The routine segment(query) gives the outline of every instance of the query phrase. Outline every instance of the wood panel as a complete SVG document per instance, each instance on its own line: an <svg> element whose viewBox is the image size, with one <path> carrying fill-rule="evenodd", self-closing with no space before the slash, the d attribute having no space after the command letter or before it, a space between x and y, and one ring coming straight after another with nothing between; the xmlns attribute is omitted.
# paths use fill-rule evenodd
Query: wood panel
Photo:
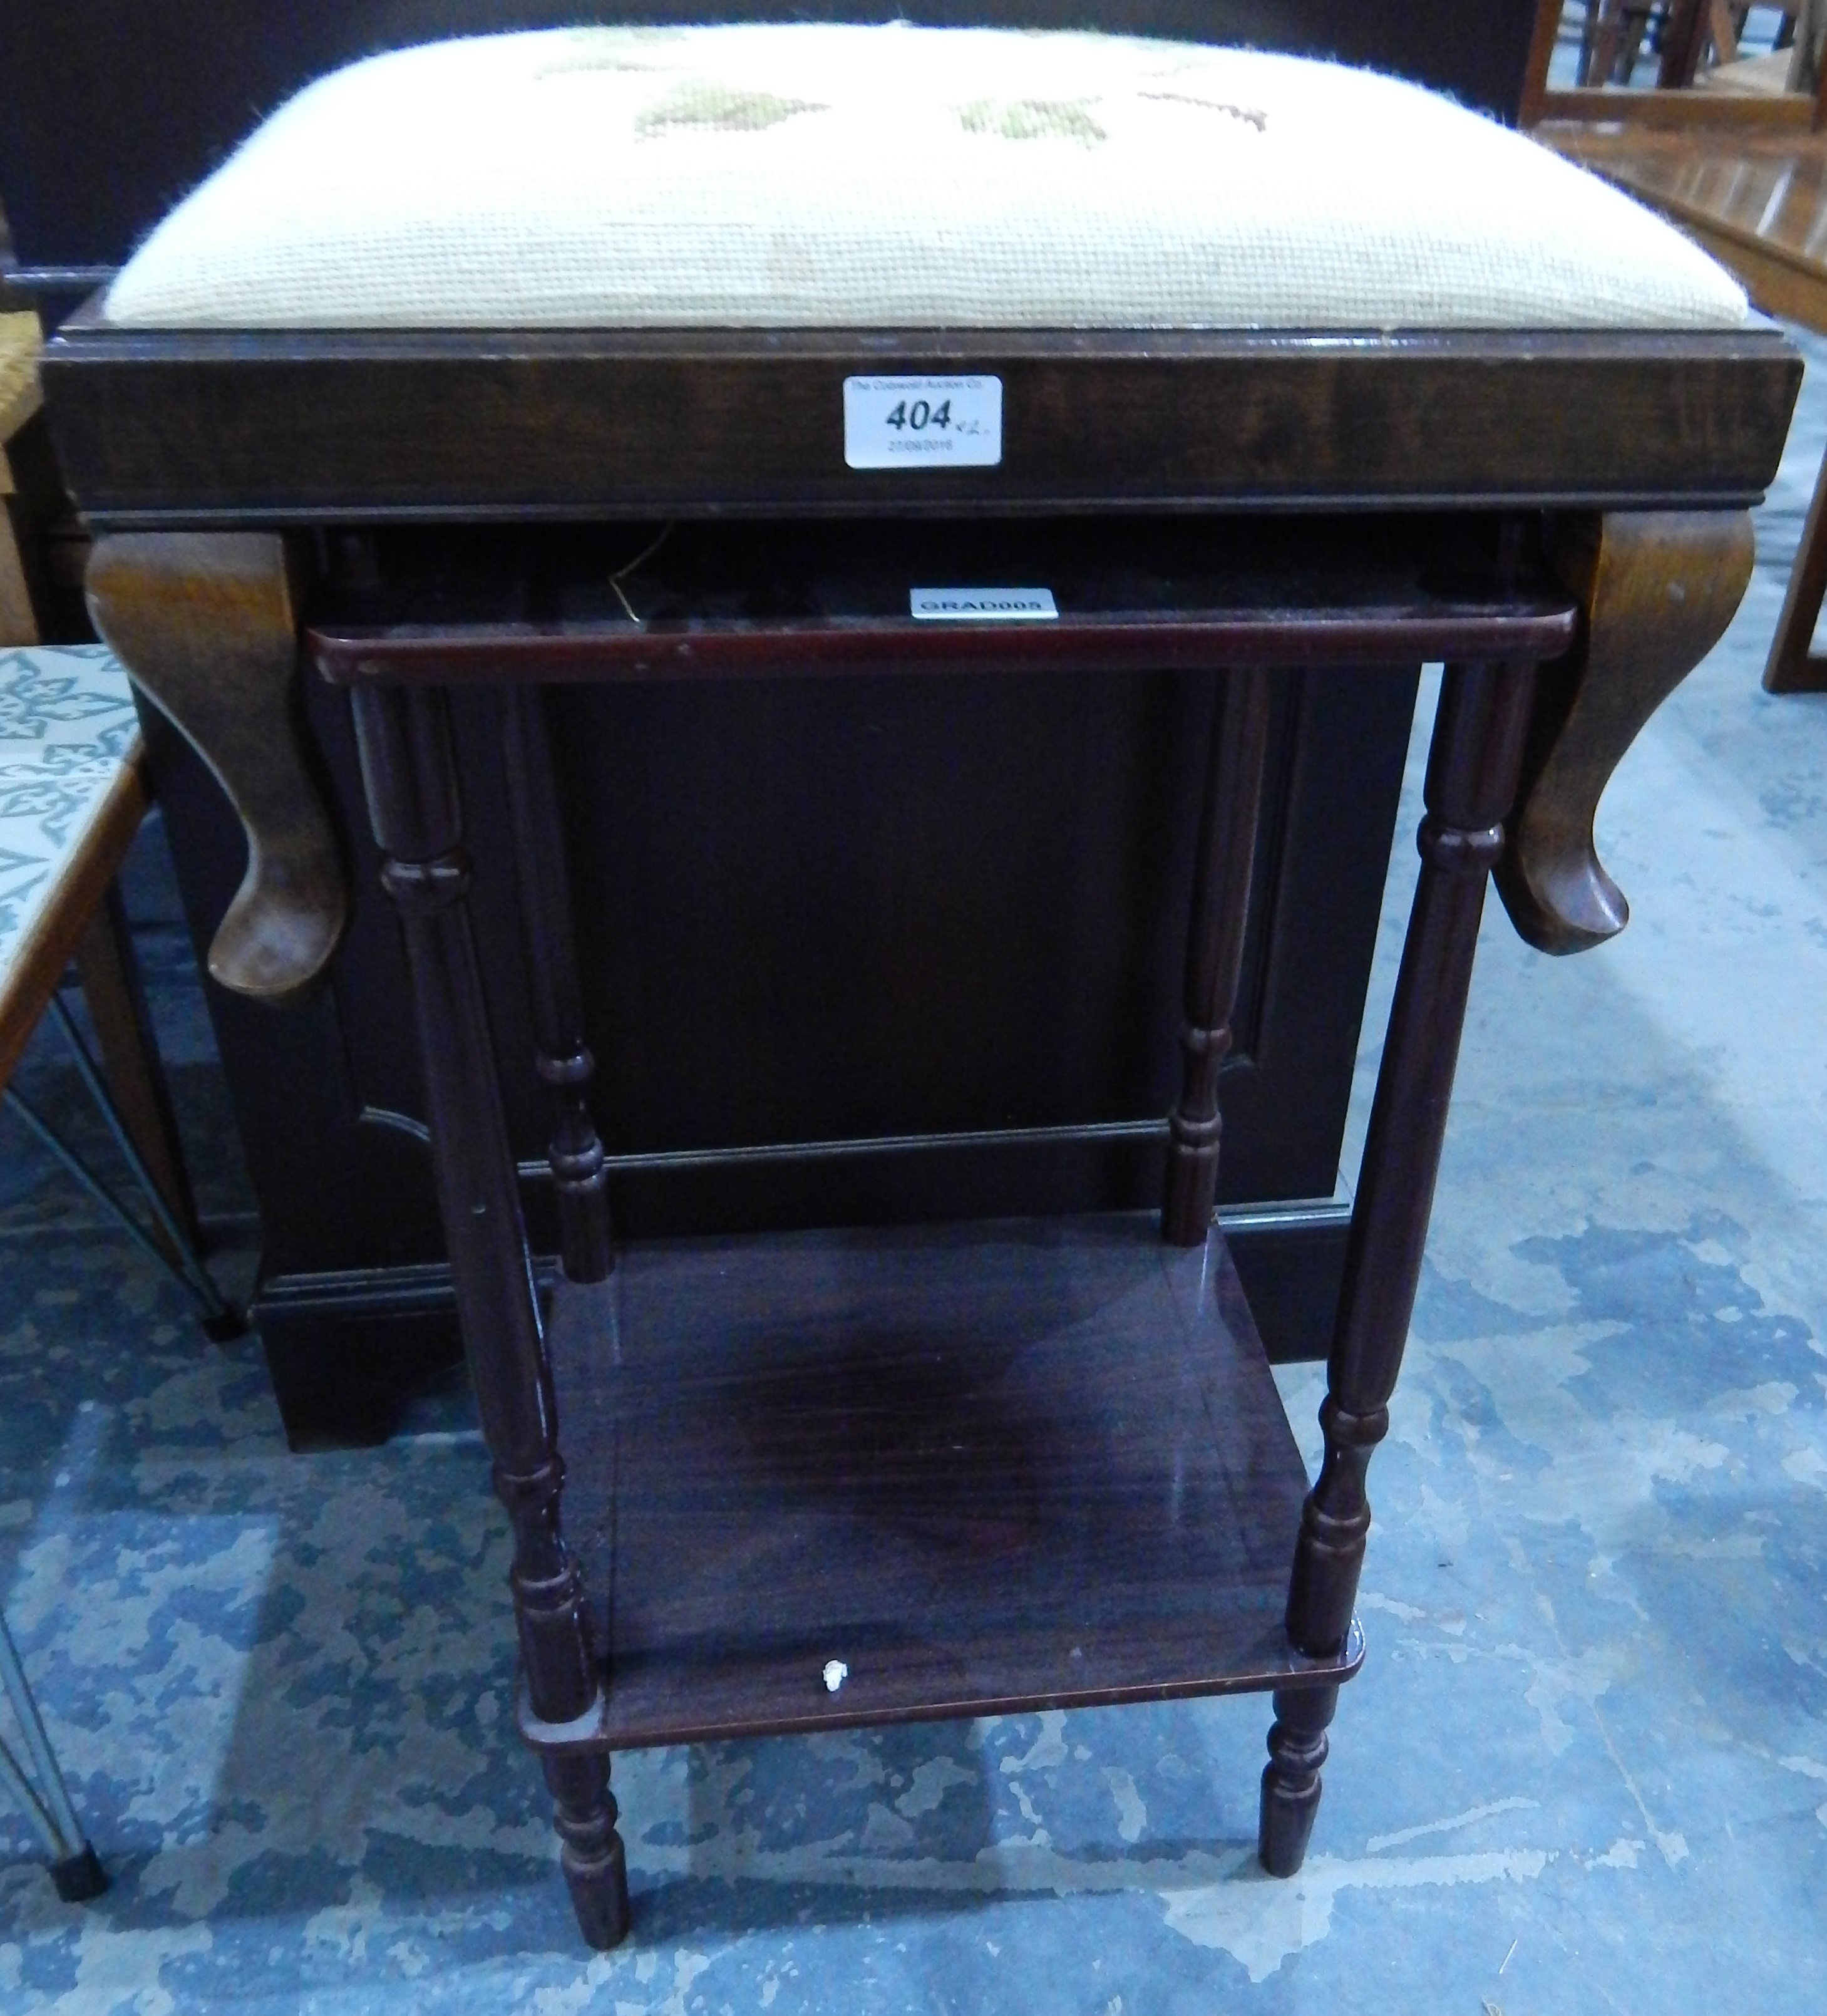
<svg viewBox="0 0 1827 2016"><path fill-rule="evenodd" d="M769 513L1286 507L1322 504L1746 502L1760 495L1778 462L1800 365L1777 332L1337 334L1109 332L462 332L315 333L125 332L77 318L46 347L45 395L70 488L94 520L109 527L531 516L606 518ZM1003 463L994 469L851 471L843 463L841 385L847 373L899 370L994 373L1004 380Z"/></svg>
<svg viewBox="0 0 1827 2016"><path fill-rule="evenodd" d="M1358 1649L1311 1661L1289 1647L1282 1620L1306 1475L1220 1234L1190 1251L1163 1246L1153 1217L1035 1221L634 1248L600 1290L559 1290L549 1331L568 1474L565 1514L607 1650L606 1737L617 1747L1337 1681L1355 1666ZM613 1367L602 1327L613 1308L620 1363ZM833 1658L850 1669L835 1692L821 1676Z"/></svg>

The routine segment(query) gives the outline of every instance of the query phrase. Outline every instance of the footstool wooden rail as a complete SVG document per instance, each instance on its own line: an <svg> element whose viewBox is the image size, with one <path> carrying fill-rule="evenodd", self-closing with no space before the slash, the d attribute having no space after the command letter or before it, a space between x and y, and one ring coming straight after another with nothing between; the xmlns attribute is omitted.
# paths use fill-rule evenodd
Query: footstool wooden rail
<svg viewBox="0 0 1827 2016"><path fill-rule="evenodd" d="M1223 261L1189 326L1047 326L934 307L925 324L732 315L711 261L696 317L664 261L647 275L679 325L640 327L641 279L609 262L620 313L454 329L376 297L328 327L275 265L244 326L210 290L205 187L182 232L50 346L46 388L67 470L99 534L89 592L103 635L214 766L248 830L250 868L211 955L225 985L277 1002L321 981L345 910L343 858L296 739L289 683L300 657L350 693L379 872L405 936L439 1192L484 1433L513 1531L523 1733L542 1758L580 1924L601 1946L626 1929L627 1882L608 1761L617 1748L1018 1709L1257 1690L1274 1696L1259 1848L1275 1874L1300 1865L1340 1688L1363 1657L1353 1610L1369 1520L1365 1471L1386 1424L1418 1280L1487 875L1531 944L1566 952L1613 935L1627 912L1591 844L1598 798L1643 721L1723 631L1749 577L1749 506L1775 468L1799 372L1780 335L1745 322L1741 297L1651 220L1604 210L1570 279L1530 209L1549 293L1444 301L1442 327L1400 326L1408 254L1344 270L1361 321L1319 327L1319 295L1226 328ZM567 761L566 719L592 683L994 671L1054 705L1077 671L1203 668L1217 687L1187 945L1184 1060L1161 1216L979 1222L614 1248L570 930L574 842L596 781ZM1253 877L1268 695L1284 668L1339 677L1433 657L1447 664L1428 772L1421 872L1378 1083L1328 1376L1323 1469L1311 1491L1214 1215L1222 1085ZM1062 176L1129 116L1097 95L1110 67L1181 65L1229 144L1277 128L1308 81L1225 52L1095 41L1043 61L1092 66L1070 103L1022 88L1037 41L970 35L940 52L1006 71L1005 95L957 107L959 131L1048 146ZM838 38L801 95L625 81L707 43L517 46L534 81L588 69L635 93L629 155L689 127L682 176L830 108L852 54L930 56L914 31L793 31ZM496 875L516 879L563 1232L563 1280L542 1312L530 1269L488 1030L468 902ZM471 859L452 758L450 694L493 689L512 859ZM947 394L967 388L996 453L897 463L869 446ZM1635 232L1656 288L1620 304L1614 251ZM1442 146L1527 148L1450 110ZM335 92L278 135L247 172L271 173ZM853 402L888 379L905 401L859 430ZM1404 87L1365 81L1379 106L1445 116ZM1435 281L1460 255L1444 227L1416 256ZM336 298L363 273L311 243ZM835 268L776 245L815 293ZM1156 273L1179 287L1194 269L1178 240Z"/></svg>

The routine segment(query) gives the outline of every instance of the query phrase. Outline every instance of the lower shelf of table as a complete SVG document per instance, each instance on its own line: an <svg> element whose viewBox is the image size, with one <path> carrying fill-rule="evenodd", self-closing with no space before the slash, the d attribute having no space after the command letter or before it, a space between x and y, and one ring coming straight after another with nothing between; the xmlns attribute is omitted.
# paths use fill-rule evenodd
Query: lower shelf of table
<svg viewBox="0 0 1827 2016"><path fill-rule="evenodd" d="M818 1233L634 1247L601 1288L560 1287L549 1327L566 1467L565 1527L582 1564L613 1676L594 1741L612 1748L1312 1684L1347 1677L1361 1654L1356 1636L1336 1660L1307 1660L1290 1647L1282 1622L1306 1474L1221 1234L1192 1251L1164 1247L1153 1217L1124 1215ZM824 1678L829 1661L848 1669L834 1692Z"/></svg>

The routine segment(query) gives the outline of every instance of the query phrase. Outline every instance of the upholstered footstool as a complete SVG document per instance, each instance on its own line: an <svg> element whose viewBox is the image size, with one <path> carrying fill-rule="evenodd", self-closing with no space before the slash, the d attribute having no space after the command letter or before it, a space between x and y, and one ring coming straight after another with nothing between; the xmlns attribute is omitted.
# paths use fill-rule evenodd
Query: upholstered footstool
<svg viewBox="0 0 1827 2016"><path fill-rule="evenodd" d="M580 1923L602 1946L628 1922L610 1754L635 1745L1252 1690L1274 1694L1259 1847L1279 1874L1305 1852L1338 1691L1364 1654L1352 1612L1369 1519L1365 1478L1397 1373L1419 1269L1487 874L1531 943L1565 952L1620 930L1624 904L1591 851L1595 801L1642 722L1720 635L1748 577L1750 504L1777 466L1799 367L1717 266L1631 202L1507 131L1400 82L1312 62L1156 41L890 27L594 28L460 41L376 58L318 83L266 122L49 346L45 382L67 470L99 535L89 589L101 632L214 769L246 826L250 862L211 958L225 986L283 1002L329 967L348 902L342 853L297 741L290 684L301 658L349 693L381 882L401 916L420 1039L431 1151L482 1423L513 1530L523 1731L542 1756ZM568 913L582 779L552 729L577 684L958 671L1021 678L1035 707L1069 704L1070 674L1196 668L1215 696L1186 941L1183 1088L1160 1126L1160 1219L1115 1214L613 1246ZM1354 1208L1324 1410L1325 1464L1311 1492L1214 1211L1222 1091L1251 900L1284 900L1256 852L1268 713L1280 669L1334 675L1444 660L1415 901ZM547 1306L534 1292L469 913L473 888L518 906L537 1075L550 1092L563 1271ZM451 693L491 688L513 859L470 859L451 753Z"/></svg>

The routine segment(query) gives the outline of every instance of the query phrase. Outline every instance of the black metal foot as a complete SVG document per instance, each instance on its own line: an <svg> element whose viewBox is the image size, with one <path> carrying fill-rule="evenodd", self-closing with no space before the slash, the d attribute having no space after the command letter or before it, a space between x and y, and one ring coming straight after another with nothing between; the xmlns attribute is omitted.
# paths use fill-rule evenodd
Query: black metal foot
<svg viewBox="0 0 1827 2016"><path fill-rule="evenodd" d="M109 1879L92 1845L85 1841L80 1852L50 1865L50 1874L59 1898L66 1903L85 1903L102 1895L109 1888Z"/></svg>
<svg viewBox="0 0 1827 2016"><path fill-rule="evenodd" d="M250 1327L244 1314L231 1305L218 1315L203 1317L201 1324L205 1336L216 1344L224 1345L242 1340L250 1334Z"/></svg>
<svg viewBox="0 0 1827 2016"><path fill-rule="evenodd" d="M1340 1689L1335 1686L1277 1690L1272 1699L1276 1717L1267 1740L1270 1758L1261 1780L1258 1853L1262 1867L1271 1875L1287 1877L1298 1872L1304 1859L1322 1795L1321 1772L1329 1748L1326 1731L1336 1710Z"/></svg>

